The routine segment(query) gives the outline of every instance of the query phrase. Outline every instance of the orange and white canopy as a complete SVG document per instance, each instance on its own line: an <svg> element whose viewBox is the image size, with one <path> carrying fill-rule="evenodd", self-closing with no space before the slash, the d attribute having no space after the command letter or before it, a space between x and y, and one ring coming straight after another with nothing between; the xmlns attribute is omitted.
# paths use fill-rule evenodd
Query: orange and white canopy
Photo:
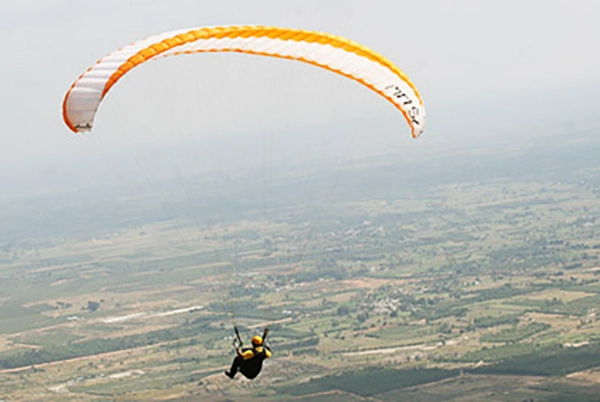
<svg viewBox="0 0 600 402"><path fill-rule="evenodd" d="M420 94L404 73L388 59L366 47L342 37L319 32L263 26L226 26L222 27L207 27L166 32L128 45L104 57L82 74L73 84L64 98L63 107L64 121L73 132L91 131L95 114L103 98L117 81L136 66L155 58L202 52L236 52L301 61L321 67L359 82L385 98L401 111L411 128L413 137L418 137L423 131L425 123L425 109Z"/></svg>

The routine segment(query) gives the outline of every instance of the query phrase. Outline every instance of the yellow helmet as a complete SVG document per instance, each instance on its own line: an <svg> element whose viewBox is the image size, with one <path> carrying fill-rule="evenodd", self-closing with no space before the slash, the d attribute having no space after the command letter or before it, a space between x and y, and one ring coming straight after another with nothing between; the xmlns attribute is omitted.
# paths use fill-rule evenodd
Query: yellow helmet
<svg viewBox="0 0 600 402"><path fill-rule="evenodd" d="M263 338L261 336L255 335L257 336L252 337L251 341L254 346L261 346L263 343Z"/></svg>

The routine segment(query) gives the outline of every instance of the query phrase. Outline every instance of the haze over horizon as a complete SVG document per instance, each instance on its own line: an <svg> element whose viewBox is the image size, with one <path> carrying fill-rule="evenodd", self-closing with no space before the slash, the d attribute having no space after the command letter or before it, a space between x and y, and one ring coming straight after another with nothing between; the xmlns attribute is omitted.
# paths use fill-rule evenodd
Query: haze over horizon
<svg viewBox="0 0 600 402"><path fill-rule="evenodd" d="M206 7L191 1L151 2L112 2L76 4L63 0L49 1L7 1L0 6L0 33L19 40L8 41L0 68L6 86L0 95L2 172L0 179L3 194L35 192L44 187L82 186L86 173L104 165L127 165L140 158L138 148L147 155L168 146L176 160L178 150L198 146L198 159L204 158L207 145L220 149L208 157L222 158L213 168L241 162L239 144L255 141L255 152L262 149L258 164L268 159L270 164L317 160L337 153L351 159L386 152L397 153L400 159L473 149L492 151L512 140L526 144L578 134L599 125L597 106L600 102L600 30L597 24L600 4L594 1L532 1L522 4L507 2L482 5L479 1L373 2L300 3L288 6L269 0L252 3L228 1ZM286 26L319 30L347 36L382 53L401 67L422 92L429 117L425 133L418 141L410 141L404 119L390 105L354 82L304 64L239 55L196 55L180 60L162 60L142 67L121 81L101 106L95 129L86 139L70 134L59 113L63 95L73 80L99 57L134 40L170 29L208 25L249 23ZM40 46L42 37L54 46Z"/></svg>

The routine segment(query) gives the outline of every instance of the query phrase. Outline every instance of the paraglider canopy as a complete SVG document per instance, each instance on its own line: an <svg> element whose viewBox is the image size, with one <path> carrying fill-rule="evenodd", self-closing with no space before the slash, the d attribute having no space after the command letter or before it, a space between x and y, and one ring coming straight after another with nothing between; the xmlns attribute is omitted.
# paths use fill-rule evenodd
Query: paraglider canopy
<svg viewBox="0 0 600 402"><path fill-rule="evenodd" d="M387 58L364 46L343 37L319 32L264 26L225 26L198 28L166 32L133 43L105 56L81 75L71 86L63 100L63 117L67 126L74 132L91 131L96 112L102 100L118 80L137 66L156 58L203 52L235 52L301 61L323 68L355 80L391 102L404 116L411 129L412 137L418 137L424 130L426 113L421 96L416 88L402 71Z"/></svg>

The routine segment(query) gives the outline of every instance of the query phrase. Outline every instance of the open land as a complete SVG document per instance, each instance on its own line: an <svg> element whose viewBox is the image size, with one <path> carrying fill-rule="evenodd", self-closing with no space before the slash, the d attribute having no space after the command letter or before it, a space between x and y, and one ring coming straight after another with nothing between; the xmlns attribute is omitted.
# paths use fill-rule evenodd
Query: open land
<svg viewBox="0 0 600 402"><path fill-rule="evenodd" d="M186 188L185 194L145 200L141 197L95 200L94 221L80 200L58 195L14 204L0 236L0 397L7 401L258 400L367 401L503 400L510 401L596 400L600 392L600 320L600 168L597 163L598 141L514 155L443 161L429 168L419 166L421 177L407 179L406 167L379 162L326 174L282 176L261 187L263 198L237 195L224 184L217 199L199 199ZM269 341L275 354L256 381L230 380L221 373L230 364L233 318L246 336L261 332L264 325L270 325ZM47 211L50 205L54 210L25 227L19 217ZM239 179L252 188L251 179ZM560 167L555 160L569 160ZM308 190L312 197L298 196Z"/></svg>

